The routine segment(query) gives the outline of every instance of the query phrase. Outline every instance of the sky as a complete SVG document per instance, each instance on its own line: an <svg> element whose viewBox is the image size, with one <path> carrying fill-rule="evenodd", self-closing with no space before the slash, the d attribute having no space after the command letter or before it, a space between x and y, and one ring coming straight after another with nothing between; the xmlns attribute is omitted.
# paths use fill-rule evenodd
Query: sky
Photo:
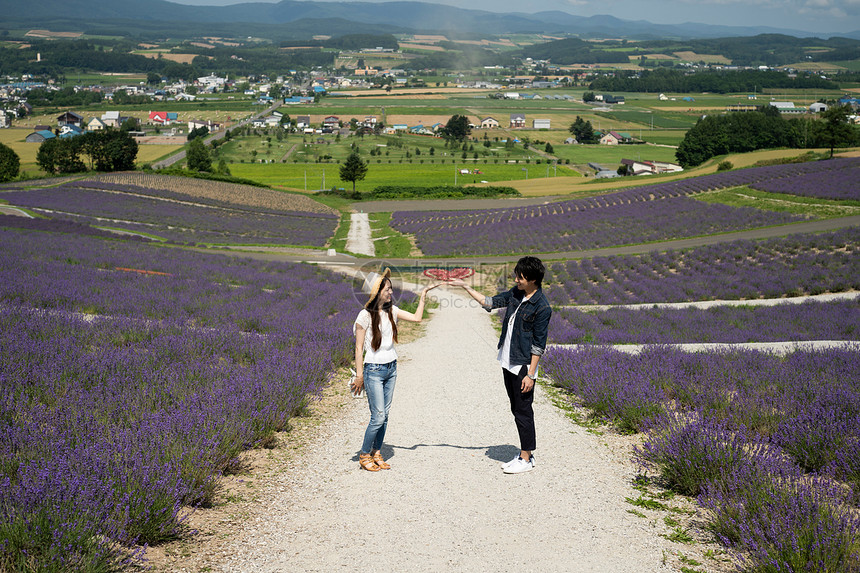
<svg viewBox="0 0 860 573"><path fill-rule="evenodd" d="M654 23L678 24L687 22L741 26L766 26L825 34L830 34L860 30L860 0L534 0L525 2L521 0L422 0L426 2L497 12L522 12L531 13L547 10L561 10L577 16L610 15L626 20L644 20ZM210 5L235 4L250 0L172 0L179 3ZM386 1L382 0L339 0L344 1ZM278 1L274 0L253 0L258 1Z"/></svg>

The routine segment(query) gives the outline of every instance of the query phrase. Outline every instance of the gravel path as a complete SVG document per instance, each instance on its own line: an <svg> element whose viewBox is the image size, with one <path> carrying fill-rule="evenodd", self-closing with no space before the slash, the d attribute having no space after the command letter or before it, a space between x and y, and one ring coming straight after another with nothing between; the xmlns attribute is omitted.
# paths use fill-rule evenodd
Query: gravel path
<svg viewBox="0 0 860 573"><path fill-rule="evenodd" d="M652 521L631 515L625 496L637 496L630 483L635 471L628 455L615 453L605 442L567 419L538 386L535 405L538 434L537 468L521 475L504 475L499 466L518 452L517 437L494 354L498 337L489 314L456 293L438 289L440 306L427 326L426 335L412 343L400 345L397 387L384 452L393 469L375 473L360 470L356 458L368 416L366 400L356 399L316 432L320 437L292 461L291 467L262 484L259 498L223 548L223 558L210 570L236 572L375 570L394 571L514 571L520 568L544 572L653 572L673 570L663 564L664 554L678 548L660 536Z"/></svg>
<svg viewBox="0 0 860 573"><path fill-rule="evenodd" d="M371 256L375 256L375 247L371 238L372 234L368 213L351 213L351 219L345 248L348 252Z"/></svg>

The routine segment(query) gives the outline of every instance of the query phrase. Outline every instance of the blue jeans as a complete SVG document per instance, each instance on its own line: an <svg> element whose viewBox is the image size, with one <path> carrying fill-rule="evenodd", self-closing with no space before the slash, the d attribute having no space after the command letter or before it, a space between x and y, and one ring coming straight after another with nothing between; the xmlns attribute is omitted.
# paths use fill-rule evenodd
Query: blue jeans
<svg viewBox="0 0 860 573"><path fill-rule="evenodd" d="M361 452L366 453L380 449L386 432L389 412L393 397L397 373L397 364L396 360L386 364L365 363L363 371L364 379L364 390L366 394L371 414L371 418L366 430Z"/></svg>

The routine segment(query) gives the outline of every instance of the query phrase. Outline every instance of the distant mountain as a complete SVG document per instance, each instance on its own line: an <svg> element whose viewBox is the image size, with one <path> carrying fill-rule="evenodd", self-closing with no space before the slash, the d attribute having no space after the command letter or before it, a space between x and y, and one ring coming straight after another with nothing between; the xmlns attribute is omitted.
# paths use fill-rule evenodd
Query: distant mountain
<svg viewBox="0 0 860 573"><path fill-rule="evenodd" d="M32 3L15 0L0 0L1 28L17 26L45 27L47 22L79 25L81 29L100 28L104 23L161 22L170 23L171 31L184 24L195 30L206 24L247 24L302 28L289 30L291 36L323 34L332 34L325 24L327 20L355 22L360 30L367 31L375 26L381 31L443 32L460 34L547 33L576 34L585 37L625 37L633 39L666 38L681 39L750 36L766 33L775 33L803 37L812 35L806 32L765 27L721 26L697 23L674 25L655 24L645 21L627 21L611 16L581 17L559 11L540 12L535 14L515 13L494 13L421 2L315 2L286 0L276 3L252 2L222 6L206 6L179 4L162 0L42 0ZM860 38L859 32L848 37ZM128 32L134 34L134 25ZM154 26L141 26L151 30Z"/></svg>

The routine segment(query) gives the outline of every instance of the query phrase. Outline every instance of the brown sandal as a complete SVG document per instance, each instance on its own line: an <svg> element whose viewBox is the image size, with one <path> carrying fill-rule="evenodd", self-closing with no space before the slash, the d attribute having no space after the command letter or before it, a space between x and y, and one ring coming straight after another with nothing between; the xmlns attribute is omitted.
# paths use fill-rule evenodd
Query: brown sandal
<svg viewBox="0 0 860 573"><path fill-rule="evenodd" d="M360 467L366 470L375 472L380 471L380 467L377 466L370 454L361 453L359 456Z"/></svg>
<svg viewBox="0 0 860 573"><path fill-rule="evenodd" d="M372 458L374 463L381 469L386 470L392 467L384 460L380 451L377 450L372 453Z"/></svg>

